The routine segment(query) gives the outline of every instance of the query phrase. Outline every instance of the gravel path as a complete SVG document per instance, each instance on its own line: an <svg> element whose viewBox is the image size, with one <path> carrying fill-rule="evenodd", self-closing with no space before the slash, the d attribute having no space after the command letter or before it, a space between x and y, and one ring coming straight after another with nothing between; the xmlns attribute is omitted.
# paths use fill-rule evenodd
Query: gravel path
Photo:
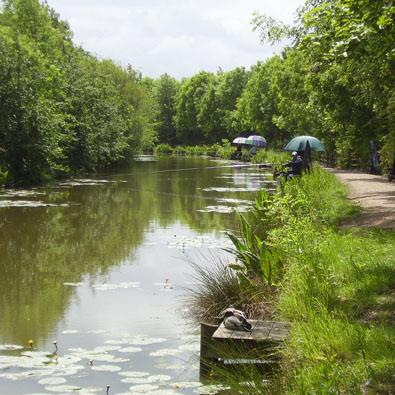
<svg viewBox="0 0 395 395"><path fill-rule="evenodd" d="M360 204L363 209L361 216L352 220L345 222L342 226L351 227L355 226L370 227L377 227L387 229L395 230L395 181L389 182L387 178L380 176L367 174L362 172L335 170L330 170L344 183L348 185L349 189L349 198L354 201Z"/></svg>

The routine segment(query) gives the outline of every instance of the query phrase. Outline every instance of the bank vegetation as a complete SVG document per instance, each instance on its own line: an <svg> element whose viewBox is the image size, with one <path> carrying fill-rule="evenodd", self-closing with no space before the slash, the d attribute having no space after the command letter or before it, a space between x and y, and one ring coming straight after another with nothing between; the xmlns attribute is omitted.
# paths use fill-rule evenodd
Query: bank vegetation
<svg viewBox="0 0 395 395"><path fill-rule="evenodd" d="M230 305L243 309L251 318L289 322L291 326L289 336L279 354L281 362L279 370L267 378L251 367L240 368L239 375L229 375L228 380L239 393L340 394L388 394L394 389L394 354L395 328L394 324L395 232L376 229L344 229L338 225L343 221L359 214L359 207L347 199L347 189L332 173L317 167L301 177L288 181L275 193L262 192L250 216L240 216L240 234L230 235L234 244L232 260L220 261L195 269L198 286L190 295L190 306L195 316L205 321L218 315L221 310ZM269 357L263 353L262 359Z"/></svg>

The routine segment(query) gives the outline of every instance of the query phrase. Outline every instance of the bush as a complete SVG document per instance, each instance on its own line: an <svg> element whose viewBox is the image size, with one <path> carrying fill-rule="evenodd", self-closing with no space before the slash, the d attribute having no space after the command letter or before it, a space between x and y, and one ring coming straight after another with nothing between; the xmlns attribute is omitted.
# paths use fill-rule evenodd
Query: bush
<svg viewBox="0 0 395 395"><path fill-rule="evenodd" d="M173 148L168 144L158 144L154 149L154 153L157 154L169 154L173 153Z"/></svg>

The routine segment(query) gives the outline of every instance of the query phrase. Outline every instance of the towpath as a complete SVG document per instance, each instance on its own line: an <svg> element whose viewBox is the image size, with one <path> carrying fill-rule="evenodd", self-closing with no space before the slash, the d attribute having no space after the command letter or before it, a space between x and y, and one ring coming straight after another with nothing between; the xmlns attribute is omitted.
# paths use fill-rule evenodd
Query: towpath
<svg viewBox="0 0 395 395"><path fill-rule="evenodd" d="M345 222L342 226L349 227L357 226L366 227L377 227L385 229L395 230L395 181L389 182L386 177L376 175L372 175L361 172L353 171L331 170L342 182L349 186L349 198L354 201L360 204L363 209L361 215L357 218Z"/></svg>

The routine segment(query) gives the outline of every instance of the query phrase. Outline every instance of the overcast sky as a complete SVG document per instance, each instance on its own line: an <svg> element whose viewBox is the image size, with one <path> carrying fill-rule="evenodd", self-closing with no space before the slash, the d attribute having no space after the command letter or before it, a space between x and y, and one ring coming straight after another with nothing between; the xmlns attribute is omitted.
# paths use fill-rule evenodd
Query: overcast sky
<svg viewBox="0 0 395 395"><path fill-rule="evenodd" d="M110 58L124 67L129 64L145 76L156 78L165 73L178 79L191 76L203 70L215 73L220 68L226 72L242 65L248 69L253 65L281 51L281 46L261 45L257 32L252 32L252 12L257 11L281 20L286 23L293 23L296 9L303 4L305 0L47 0L48 4L59 14L62 20L67 20L74 35L74 43L100 58Z"/></svg>

